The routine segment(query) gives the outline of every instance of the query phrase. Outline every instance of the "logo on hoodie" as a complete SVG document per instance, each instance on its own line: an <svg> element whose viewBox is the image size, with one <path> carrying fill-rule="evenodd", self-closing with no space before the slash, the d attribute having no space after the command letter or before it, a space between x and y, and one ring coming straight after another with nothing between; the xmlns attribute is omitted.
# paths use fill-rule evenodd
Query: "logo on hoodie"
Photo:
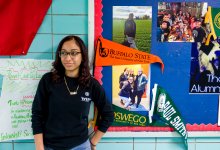
<svg viewBox="0 0 220 150"><path fill-rule="evenodd" d="M81 101L86 102L90 102L91 100L91 98L87 96L91 95L90 94L89 92L85 92L85 97L81 96Z"/></svg>

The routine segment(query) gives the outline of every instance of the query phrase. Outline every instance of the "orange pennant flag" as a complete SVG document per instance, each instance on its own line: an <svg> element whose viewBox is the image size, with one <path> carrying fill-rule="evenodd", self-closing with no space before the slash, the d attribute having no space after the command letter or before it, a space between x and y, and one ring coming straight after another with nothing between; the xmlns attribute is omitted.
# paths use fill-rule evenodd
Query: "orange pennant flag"
<svg viewBox="0 0 220 150"><path fill-rule="evenodd" d="M162 71L164 70L164 65L162 61L158 56L144 52L131 48L127 47L122 45L103 38L104 37L99 37L97 40L96 47L96 51L95 66L103 66L122 65L142 64L156 63L160 63Z"/></svg>

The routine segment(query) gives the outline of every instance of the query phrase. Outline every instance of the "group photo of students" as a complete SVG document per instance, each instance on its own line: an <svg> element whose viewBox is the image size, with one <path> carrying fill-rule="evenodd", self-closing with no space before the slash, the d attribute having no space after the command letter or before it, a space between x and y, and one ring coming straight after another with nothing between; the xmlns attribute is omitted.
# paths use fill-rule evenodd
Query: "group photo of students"
<svg viewBox="0 0 220 150"><path fill-rule="evenodd" d="M147 71L145 70L149 67L146 64L144 68L143 65L133 65L131 65L135 67L128 66L124 66L122 69L123 66L114 66L113 69L113 74L114 72L113 79L113 104L130 111L146 111L149 107L149 96L147 91L149 88L148 89L149 76Z"/></svg>
<svg viewBox="0 0 220 150"><path fill-rule="evenodd" d="M207 12L207 3L189 2L175 2L171 3L163 2L159 2L158 5L157 29L157 41L162 42L202 42L203 38L207 35L209 31L207 31L206 25L204 22L205 13Z"/></svg>

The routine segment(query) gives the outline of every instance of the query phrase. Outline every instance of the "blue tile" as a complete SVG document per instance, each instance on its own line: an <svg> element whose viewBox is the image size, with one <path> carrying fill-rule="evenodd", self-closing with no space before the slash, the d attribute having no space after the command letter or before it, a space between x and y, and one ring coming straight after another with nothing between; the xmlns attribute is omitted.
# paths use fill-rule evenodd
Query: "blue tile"
<svg viewBox="0 0 220 150"><path fill-rule="evenodd" d="M23 140L14 140L14 143L34 143L34 140L32 139L27 139Z"/></svg>
<svg viewBox="0 0 220 150"><path fill-rule="evenodd" d="M93 120L94 116L94 103L92 102L90 106L90 108L88 118L89 122L91 120Z"/></svg>
<svg viewBox="0 0 220 150"><path fill-rule="evenodd" d="M134 150L155 150L155 146L156 148L155 144L156 143L134 143Z"/></svg>
<svg viewBox="0 0 220 150"><path fill-rule="evenodd" d="M100 142L109 143L115 143L113 142L122 143L132 143L133 142L133 138L128 138L130 137L126 138L122 138L117 137L113 138L102 138Z"/></svg>
<svg viewBox="0 0 220 150"><path fill-rule="evenodd" d="M0 150L13 150L13 148L12 143L1 143L0 141Z"/></svg>
<svg viewBox="0 0 220 150"><path fill-rule="evenodd" d="M219 150L220 148L220 143L196 143L196 149L194 150Z"/></svg>
<svg viewBox="0 0 220 150"><path fill-rule="evenodd" d="M80 16L62 15L54 15L53 18L53 24L52 22L53 29L53 33L56 34L87 34L88 32L88 16Z"/></svg>
<svg viewBox="0 0 220 150"><path fill-rule="evenodd" d="M220 138L218 137L207 137L209 138L205 137L199 137L201 138L196 138L196 142L205 142L209 143L216 142L220 143Z"/></svg>
<svg viewBox="0 0 220 150"><path fill-rule="evenodd" d="M51 17L52 19L51 15L46 15L44 18L44 19L38 31L38 33L52 33L51 24Z"/></svg>
<svg viewBox="0 0 220 150"><path fill-rule="evenodd" d="M187 141L193 143L197 142L196 141L196 138L192 137L188 137Z"/></svg>
<svg viewBox="0 0 220 150"><path fill-rule="evenodd" d="M53 52L56 52L59 42L66 36L68 36L66 34L64 35L53 35ZM88 35L79 35L79 36L84 42L87 47L88 44Z"/></svg>
<svg viewBox="0 0 220 150"><path fill-rule="evenodd" d="M9 140L1 142L0 143L12 143L14 141L12 140Z"/></svg>
<svg viewBox="0 0 220 150"><path fill-rule="evenodd" d="M97 146L97 150L133 150L133 143L99 143Z"/></svg>
<svg viewBox="0 0 220 150"><path fill-rule="evenodd" d="M183 139L180 137L159 137L155 139L157 140L155 141L160 142L183 142Z"/></svg>
<svg viewBox="0 0 220 150"><path fill-rule="evenodd" d="M3 82L3 78L4 76L0 74L0 88L2 86Z"/></svg>
<svg viewBox="0 0 220 150"><path fill-rule="evenodd" d="M2 86L3 82L3 78L4 76L0 74L0 98L1 96Z"/></svg>
<svg viewBox="0 0 220 150"><path fill-rule="evenodd" d="M134 142L142 142L140 143L145 142L145 143L148 142L154 143L155 142L155 138L139 137L135 137L137 138L134 138Z"/></svg>
<svg viewBox="0 0 220 150"><path fill-rule="evenodd" d="M185 150L184 144L182 143L156 143L156 150Z"/></svg>
<svg viewBox="0 0 220 150"><path fill-rule="evenodd" d="M196 143L189 143L188 141L188 150L196 150Z"/></svg>
<svg viewBox="0 0 220 150"><path fill-rule="evenodd" d="M51 54L53 54L52 59L55 60L56 56L56 55L55 51L54 53Z"/></svg>
<svg viewBox="0 0 220 150"><path fill-rule="evenodd" d="M52 13L52 3L47 12L47 14L51 14ZM53 3L53 2L52 2Z"/></svg>
<svg viewBox="0 0 220 150"><path fill-rule="evenodd" d="M33 143L14 143L14 150L35 150L35 144Z"/></svg>
<svg viewBox="0 0 220 150"><path fill-rule="evenodd" d="M10 58L10 56L0 56L0 60L2 58L6 59L4 58Z"/></svg>
<svg viewBox="0 0 220 150"><path fill-rule="evenodd" d="M36 35L30 47L28 52L52 52L52 35L50 34L36 34Z"/></svg>
<svg viewBox="0 0 220 150"><path fill-rule="evenodd" d="M52 53L28 53L27 55L23 56L12 56L12 58L21 59L48 59L52 60Z"/></svg>
<svg viewBox="0 0 220 150"><path fill-rule="evenodd" d="M66 35L53 35L53 49L52 47L54 54L55 54L59 43L65 36L68 36ZM54 56L55 56L56 55L54 55Z"/></svg>
<svg viewBox="0 0 220 150"><path fill-rule="evenodd" d="M88 0L76 0L78 1L74 0L53 0L52 7L52 13L55 14L88 14Z"/></svg>

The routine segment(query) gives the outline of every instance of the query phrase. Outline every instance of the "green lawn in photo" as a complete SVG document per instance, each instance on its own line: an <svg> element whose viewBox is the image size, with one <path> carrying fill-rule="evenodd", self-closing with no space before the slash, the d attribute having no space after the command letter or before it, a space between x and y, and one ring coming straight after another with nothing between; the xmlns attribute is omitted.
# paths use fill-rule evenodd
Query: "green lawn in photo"
<svg viewBox="0 0 220 150"><path fill-rule="evenodd" d="M135 20L136 26L136 36L135 40L137 48L142 51L149 52L150 54L151 38L151 28L152 20ZM122 43L124 40L124 26L125 20L113 19L113 41L114 41L118 43Z"/></svg>

